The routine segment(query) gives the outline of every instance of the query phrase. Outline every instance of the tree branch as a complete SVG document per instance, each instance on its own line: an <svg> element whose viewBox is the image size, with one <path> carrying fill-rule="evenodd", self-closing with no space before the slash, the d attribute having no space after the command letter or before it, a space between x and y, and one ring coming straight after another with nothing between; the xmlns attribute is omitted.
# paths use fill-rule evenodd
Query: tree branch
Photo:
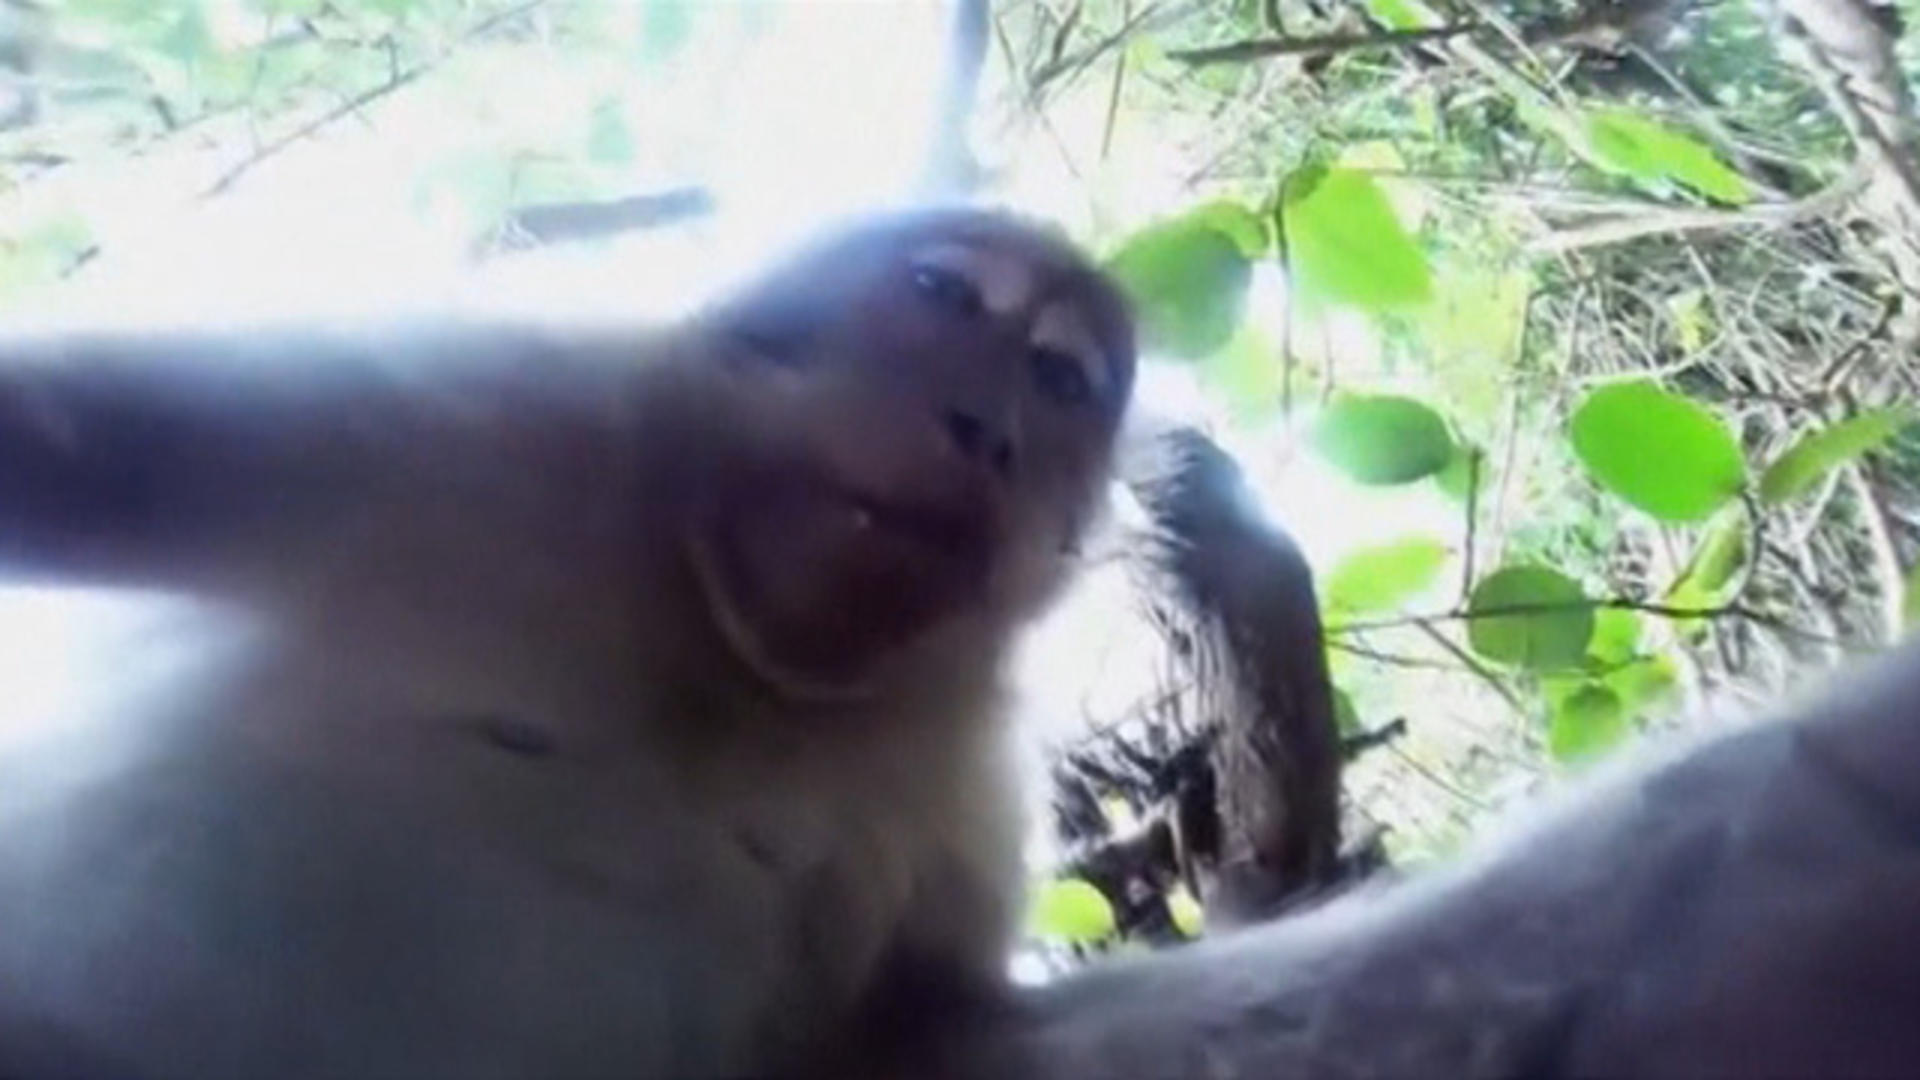
<svg viewBox="0 0 1920 1080"><path fill-rule="evenodd" d="M1282 56L1325 55L1371 48L1404 48L1426 42L1455 37L1481 29L1478 24L1462 24L1441 27L1328 35L1305 38L1279 37L1253 39L1197 48L1167 51L1168 58L1196 67L1273 58Z"/></svg>
<svg viewBox="0 0 1920 1080"><path fill-rule="evenodd" d="M1826 636L1802 629L1775 616L1737 604L1730 604L1706 608L1689 608L1619 597L1566 602L1494 605L1473 609L1458 607L1437 613L1417 614L1372 620L1352 620L1328 625L1326 632L1330 635L1410 627L1430 627L1431 622L1460 621L1514 615L1543 614L1606 608L1636 611L1676 619L1699 619L1740 618L1810 641L1826 641Z"/></svg>
<svg viewBox="0 0 1920 1080"><path fill-rule="evenodd" d="M1736 210L1698 209L1657 210L1634 216L1612 217L1573 228L1557 230L1527 245L1527 250L1536 254L1559 254L1579 249L1612 245L1652 235L1675 234L1748 227L1774 229L1830 215L1858 194L1863 183L1860 173L1853 172L1821 190L1800 200L1757 204Z"/></svg>
<svg viewBox="0 0 1920 1080"><path fill-rule="evenodd" d="M439 67L454 54L458 46L491 32L544 6L548 0L528 0L482 19L459 35L455 43L443 49L432 58L412 67L393 72L386 81L353 96L284 134L266 142L227 170L200 193L201 199L221 196L249 172L291 146L360 111L366 107L410 85Z"/></svg>

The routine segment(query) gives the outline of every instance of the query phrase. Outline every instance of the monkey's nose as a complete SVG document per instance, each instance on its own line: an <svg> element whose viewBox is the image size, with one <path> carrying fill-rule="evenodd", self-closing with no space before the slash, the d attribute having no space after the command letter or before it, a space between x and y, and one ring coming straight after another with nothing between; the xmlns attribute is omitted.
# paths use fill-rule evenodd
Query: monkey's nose
<svg viewBox="0 0 1920 1080"><path fill-rule="evenodd" d="M1014 448L1011 440L1004 428L963 410L949 409L944 416L946 430L954 445L965 459L987 467L1000 476L1010 475L1014 461Z"/></svg>

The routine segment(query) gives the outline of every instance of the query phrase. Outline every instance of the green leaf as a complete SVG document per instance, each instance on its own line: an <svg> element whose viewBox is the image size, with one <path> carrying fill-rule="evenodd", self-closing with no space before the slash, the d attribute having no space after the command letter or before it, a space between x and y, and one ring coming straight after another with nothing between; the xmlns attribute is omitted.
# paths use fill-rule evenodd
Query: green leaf
<svg viewBox="0 0 1920 1080"><path fill-rule="evenodd" d="M1249 320L1241 324L1227 344L1207 357L1201 365L1201 376L1210 385L1224 394L1236 418L1258 422L1272 417L1279 407L1282 393L1282 367L1278 360L1281 351L1264 331Z"/></svg>
<svg viewBox="0 0 1920 1080"><path fill-rule="evenodd" d="M1491 660L1540 672L1576 666L1583 660L1595 629L1595 613L1578 583L1546 567L1521 565L1501 569L1476 584L1469 599L1469 641L1475 652ZM1535 607L1542 610L1499 614L1501 610Z"/></svg>
<svg viewBox="0 0 1920 1080"><path fill-rule="evenodd" d="M1707 528L1680 575L1665 595L1667 606L1688 610L1707 610L1719 607L1728 599L1728 586L1747 557L1747 526L1743 514L1727 513ZM1675 616L1672 622L1685 641L1698 641L1705 631L1707 621L1704 617Z"/></svg>
<svg viewBox="0 0 1920 1080"><path fill-rule="evenodd" d="M1661 520L1684 522L1703 520L1740 491L1746 473L1737 443L1715 415L1686 398L1663 390L1650 381L1638 380L1608 385L1590 394L1571 419L1573 449L1599 484L1638 508Z"/></svg>
<svg viewBox="0 0 1920 1080"><path fill-rule="evenodd" d="M1752 191L1743 177L1719 159L1711 149L1693 138L1627 108L1594 109L1586 114L1583 134L1589 158L1597 165L1659 189L1666 181L1681 184L1720 202L1738 205L1751 201Z"/></svg>
<svg viewBox="0 0 1920 1080"><path fill-rule="evenodd" d="M1534 282L1530 274L1522 270L1501 271L1471 266L1449 267L1425 325L1431 347L1449 363L1492 366L1503 378L1519 360Z"/></svg>
<svg viewBox="0 0 1920 1080"><path fill-rule="evenodd" d="M1417 232L1432 210L1434 198L1424 184L1414 178L1408 163L1395 142L1385 139L1372 139L1345 144L1334 159L1327 163L1331 168L1355 170L1369 175L1378 186L1398 220L1408 231Z"/></svg>
<svg viewBox="0 0 1920 1080"><path fill-rule="evenodd" d="M1326 605L1329 610L1355 614L1393 609L1430 586L1446 563L1448 548L1443 542L1429 537L1413 536L1387 543L1355 550L1343 558L1328 576L1325 588Z"/></svg>
<svg viewBox="0 0 1920 1080"><path fill-rule="evenodd" d="M1252 264L1244 246L1254 239L1241 228L1245 222L1217 203L1205 205L1176 218L1147 226L1124 241L1107 261L1107 267L1134 303L1144 342L1150 347L1190 359L1207 356L1229 342L1243 319Z"/></svg>
<svg viewBox="0 0 1920 1080"><path fill-rule="evenodd" d="M1881 446L1906 426L1920 420L1920 413L1911 408L1893 407L1869 410L1801 438L1763 472L1758 485L1759 497L1766 503L1776 505L1786 502L1807 491L1831 470Z"/></svg>
<svg viewBox="0 0 1920 1080"><path fill-rule="evenodd" d="M1709 527L1689 561L1682 580L1692 583L1703 596L1718 597L1746 559L1747 531L1745 518L1738 514L1726 514Z"/></svg>
<svg viewBox="0 0 1920 1080"><path fill-rule="evenodd" d="M1362 731L1359 716L1350 696L1346 691L1336 687L1332 692L1334 717L1338 733L1343 736L1350 736L1358 734Z"/></svg>
<svg viewBox="0 0 1920 1080"><path fill-rule="evenodd" d="M1401 224L1388 199L1371 175L1363 171L1314 165L1297 170L1285 181L1283 213L1285 247L1291 283L1306 297L1336 305L1348 305L1374 314L1423 305L1433 294L1427 258Z"/></svg>
<svg viewBox="0 0 1920 1080"><path fill-rule="evenodd" d="M1658 704L1670 696L1678 684L1677 672L1672 661L1665 656L1642 656L1606 674L1601 682L1618 696L1624 709L1631 715Z"/></svg>
<svg viewBox="0 0 1920 1080"><path fill-rule="evenodd" d="M1061 942L1084 944L1102 941L1114 934L1117 924L1112 907L1098 888L1083 879L1065 878L1046 882L1035 896L1030 915L1030 925L1035 935Z"/></svg>
<svg viewBox="0 0 1920 1080"><path fill-rule="evenodd" d="M1243 256L1250 260L1262 258L1271 253L1272 241L1266 221L1263 216L1239 202L1221 199L1202 204L1192 209L1185 217L1193 223L1214 229L1232 238Z"/></svg>
<svg viewBox="0 0 1920 1080"><path fill-rule="evenodd" d="M1189 939L1200 937L1204 931L1204 912L1202 907L1185 885L1179 885L1168 892L1166 899L1171 920L1176 929Z"/></svg>
<svg viewBox="0 0 1920 1080"><path fill-rule="evenodd" d="M1437 24L1423 4L1415 0L1367 0L1367 6L1370 12L1385 25L1391 29L1402 30L1423 28Z"/></svg>
<svg viewBox="0 0 1920 1080"><path fill-rule="evenodd" d="M1666 606L1691 611L1709 611L1720 606L1720 598L1714 593L1706 590L1694 579L1683 575L1665 597ZM1671 620L1673 627L1683 641L1698 642L1704 637L1707 627L1707 617L1676 615Z"/></svg>
<svg viewBox="0 0 1920 1080"><path fill-rule="evenodd" d="M1585 654L1603 665L1625 664L1633 655L1638 646L1642 630L1640 616L1634 611L1616 608L1603 608L1595 611L1595 621L1591 639Z"/></svg>
<svg viewBox="0 0 1920 1080"><path fill-rule="evenodd" d="M1461 442L1456 444L1446 466L1433 476L1435 484L1443 493L1464 503L1473 487L1484 492L1487 484L1487 464L1484 451L1468 443Z"/></svg>
<svg viewBox="0 0 1920 1080"><path fill-rule="evenodd" d="M1337 397L1319 417L1312 434L1312 443L1321 455L1358 482L1375 486L1413 483L1444 468L1453 456L1453 441L1444 420L1428 406L1410 398L1388 395L1344 395Z"/></svg>
<svg viewBox="0 0 1920 1080"><path fill-rule="evenodd" d="M1618 745L1631 730L1629 717L1618 695L1606 686L1590 684L1569 695L1554 711L1549 720L1548 747L1555 759L1563 764L1587 760Z"/></svg>

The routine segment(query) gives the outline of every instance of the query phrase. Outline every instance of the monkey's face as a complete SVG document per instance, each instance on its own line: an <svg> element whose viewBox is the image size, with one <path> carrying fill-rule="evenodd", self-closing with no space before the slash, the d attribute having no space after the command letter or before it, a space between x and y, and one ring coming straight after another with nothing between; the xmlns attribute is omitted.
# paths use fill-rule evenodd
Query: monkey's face
<svg viewBox="0 0 1920 1080"><path fill-rule="evenodd" d="M722 347L723 418L740 427L690 544L708 600L732 645L756 667L791 686L854 686L930 632L972 622L994 641L1044 603L1061 583L1105 489L1117 431L1133 382L1134 344L1126 307L1115 289L1068 247L1010 219L974 211L945 211L883 218L810 248L711 313Z"/></svg>

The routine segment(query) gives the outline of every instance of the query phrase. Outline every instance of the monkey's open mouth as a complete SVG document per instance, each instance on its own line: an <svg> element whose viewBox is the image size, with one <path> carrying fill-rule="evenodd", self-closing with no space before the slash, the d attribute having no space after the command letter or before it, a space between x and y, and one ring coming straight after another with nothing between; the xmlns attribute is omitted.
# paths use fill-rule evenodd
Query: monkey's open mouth
<svg viewBox="0 0 1920 1080"><path fill-rule="evenodd" d="M883 501L876 498L848 493L844 497L857 531L883 533L957 556L977 556L984 553L989 543L988 518L981 507L955 505L945 506Z"/></svg>

